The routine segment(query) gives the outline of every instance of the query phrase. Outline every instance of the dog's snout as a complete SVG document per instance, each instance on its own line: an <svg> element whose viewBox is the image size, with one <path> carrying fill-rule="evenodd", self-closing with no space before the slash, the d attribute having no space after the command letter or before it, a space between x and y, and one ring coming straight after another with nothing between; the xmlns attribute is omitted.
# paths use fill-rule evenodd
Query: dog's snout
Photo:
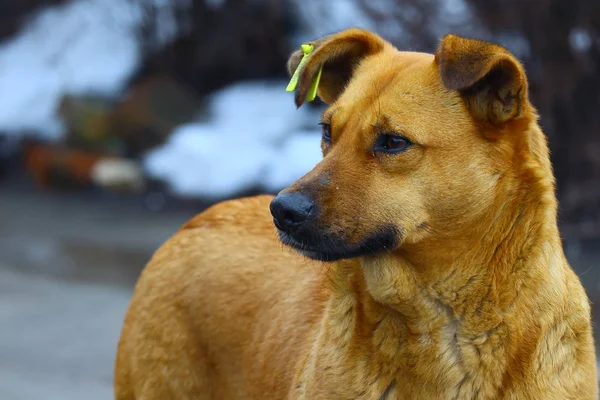
<svg viewBox="0 0 600 400"><path fill-rule="evenodd" d="M292 193L284 193L277 195L270 205L270 209L275 223L278 228L285 231L289 231L298 227L308 220L312 213L314 208L314 201L307 196L298 192Z"/></svg>

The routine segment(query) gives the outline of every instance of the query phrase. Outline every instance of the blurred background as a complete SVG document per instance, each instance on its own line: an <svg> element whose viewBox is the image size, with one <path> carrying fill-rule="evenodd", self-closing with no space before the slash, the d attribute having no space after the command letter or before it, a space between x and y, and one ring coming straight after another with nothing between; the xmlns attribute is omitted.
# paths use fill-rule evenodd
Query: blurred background
<svg viewBox="0 0 600 400"><path fill-rule="evenodd" d="M216 201L256 193L275 193L305 173L320 159L318 115L322 107L318 102L296 111L291 94L285 93L287 56L303 42L351 26L373 29L402 49L433 52L441 36L449 32L494 41L507 47L527 66L532 100L541 113L541 123L550 140L560 202L560 222L568 258L580 276L593 302L600 300L600 2L596 0L134 0L0 0L0 399L111 399L112 363L122 320L137 276L154 250L186 220ZM599 306L594 308L596 322L600 320Z"/></svg>

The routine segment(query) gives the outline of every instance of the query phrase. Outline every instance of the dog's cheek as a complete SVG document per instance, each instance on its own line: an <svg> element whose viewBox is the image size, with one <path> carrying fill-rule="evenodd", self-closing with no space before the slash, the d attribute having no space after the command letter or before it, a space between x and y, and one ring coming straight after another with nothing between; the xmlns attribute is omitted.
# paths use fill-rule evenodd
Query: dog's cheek
<svg viewBox="0 0 600 400"><path fill-rule="evenodd" d="M371 221L374 229L380 229L386 227L393 227L398 233L398 239L402 242L417 240L422 236L422 228L428 226L430 218L426 208L426 201L416 186L410 182L413 180L408 177L399 177L395 177L393 186L389 184L389 179L382 178L378 185L378 190L371 192L364 202L372 206ZM388 181L388 185L384 184Z"/></svg>
<svg viewBox="0 0 600 400"><path fill-rule="evenodd" d="M437 168L433 168L422 180L421 193L427 200L427 209L430 216L430 225L434 230L442 232L459 230L470 225L473 221L478 220L482 212L488 209L494 197L495 187L494 173L484 158L466 154L453 157L447 155L445 163L437 163ZM470 151L478 151L472 147Z"/></svg>

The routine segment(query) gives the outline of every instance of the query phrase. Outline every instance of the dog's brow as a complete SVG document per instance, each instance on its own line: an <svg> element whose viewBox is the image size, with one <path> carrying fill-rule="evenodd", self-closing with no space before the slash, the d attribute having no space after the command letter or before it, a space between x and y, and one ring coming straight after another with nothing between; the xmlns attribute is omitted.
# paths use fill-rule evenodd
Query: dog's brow
<svg viewBox="0 0 600 400"><path fill-rule="evenodd" d="M337 107L333 107L328 109L323 113L321 120L324 122L330 123L331 119L338 109Z"/></svg>
<svg viewBox="0 0 600 400"><path fill-rule="evenodd" d="M423 145L423 141L422 138L415 134L405 127L399 124L395 123L389 115L385 114L380 114L376 121L370 124L372 128L374 133L378 135L391 133L395 133L403 136L410 140L411 142Z"/></svg>
<svg viewBox="0 0 600 400"><path fill-rule="evenodd" d="M378 114L376 120L372 125L376 132L380 133L384 133L390 131L391 127L389 123L390 120L388 116L384 114Z"/></svg>

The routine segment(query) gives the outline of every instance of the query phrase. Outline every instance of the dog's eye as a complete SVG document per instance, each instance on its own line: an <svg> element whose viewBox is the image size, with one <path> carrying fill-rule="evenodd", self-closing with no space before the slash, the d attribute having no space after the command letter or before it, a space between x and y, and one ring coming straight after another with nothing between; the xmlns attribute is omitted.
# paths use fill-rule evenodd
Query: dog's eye
<svg viewBox="0 0 600 400"><path fill-rule="evenodd" d="M331 128L330 124L323 122L322 122L318 125L321 125L322 129L322 140L327 143L331 143Z"/></svg>
<svg viewBox="0 0 600 400"><path fill-rule="evenodd" d="M377 140L374 147L374 151L378 152L393 153L398 153L406 150L412 143L407 139L401 136L393 134L382 134Z"/></svg>

